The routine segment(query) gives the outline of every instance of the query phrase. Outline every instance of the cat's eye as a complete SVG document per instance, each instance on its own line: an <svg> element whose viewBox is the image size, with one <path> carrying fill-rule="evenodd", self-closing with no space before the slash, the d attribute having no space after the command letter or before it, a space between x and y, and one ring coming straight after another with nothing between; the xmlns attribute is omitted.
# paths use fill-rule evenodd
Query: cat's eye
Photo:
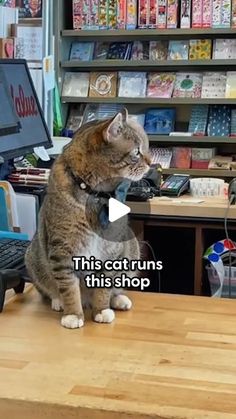
<svg viewBox="0 0 236 419"><path fill-rule="evenodd" d="M140 156L140 152L139 148L135 148L133 151L133 155L136 157L139 157Z"/></svg>

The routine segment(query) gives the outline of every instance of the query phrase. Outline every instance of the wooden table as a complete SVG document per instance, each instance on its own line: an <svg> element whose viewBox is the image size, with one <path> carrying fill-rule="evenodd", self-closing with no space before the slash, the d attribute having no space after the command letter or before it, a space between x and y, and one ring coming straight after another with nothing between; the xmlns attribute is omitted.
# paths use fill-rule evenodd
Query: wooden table
<svg viewBox="0 0 236 419"><path fill-rule="evenodd" d="M205 249L204 232L207 229L213 229L224 230L224 219L227 214L231 230L236 229L235 220L236 222L236 205L231 205L227 211L228 200L216 198L203 198L204 202L198 203L191 203L192 198L188 195L184 195L178 198L165 199L156 197L147 202L127 202L131 209L133 219L138 221L135 224L136 233L141 239L144 235L145 226L159 227L157 226L170 227L190 228L195 230L195 247L194 286L194 295L202 295L202 280L203 270L202 257Z"/></svg>
<svg viewBox="0 0 236 419"><path fill-rule="evenodd" d="M149 419L236 419L236 302L228 300L217 300L201 297L187 297L170 295L131 293L135 308L127 313L117 313L116 321L110 325L100 325L87 320L85 327L80 330L66 330L59 325L59 315L43 304L36 292L28 291L25 295L16 297L8 303L0 317L0 418L5 419Z"/></svg>

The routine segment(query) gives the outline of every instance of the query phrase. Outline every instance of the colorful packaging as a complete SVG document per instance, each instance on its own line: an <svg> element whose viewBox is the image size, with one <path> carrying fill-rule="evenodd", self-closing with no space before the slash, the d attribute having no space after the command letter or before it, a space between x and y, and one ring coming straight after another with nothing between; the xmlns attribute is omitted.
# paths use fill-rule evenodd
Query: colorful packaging
<svg viewBox="0 0 236 419"><path fill-rule="evenodd" d="M178 22L178 0L168 0L167 13L167 28L171 29L172 28L177 28Z"/></svg>
<svg viewBox="0 0 236 419"><path fill-rule="evenodd" d="M7 6L5 7L15 8L16 6L16 0L2 0L2 1L0 0L0 5Z"/></svg>
<svg viewBox="0 0 236 419"><path fill-rule="evenodd" d="M127 7L126 0L117 0L117 29L125 29L126 21L126 11Z"/></svg>
<svg viewBox="0 0 236 419"><path fill-rule="evenodd" d="M108 16L107 1L105 0L99 0L99 7L98 18L99 28L102 29L108 29ZM81 0L78 1L81 2Z"/></svg>
<svg viewBox="0 0 236 419"><path fill-rule="evenodd" d="M149 0L149 28L157 28L157 23L158 17L157 12L158 14L158 0Z"/></svg>
<svg viewBox="0 0 236 419"><path fill-rule="evenodd" d="M141 28L147 28L149 23L149 0L139 0L138 18L138 27Z"/></svg>
<svg viewBox="0 0 236 419"><path fill-rule="evenodd" d="M191 26L191 0L181 0L181 9L180 26L182 28L190 28Z"/></svg>
<svg viewBox="0 0 236 419"><path fill-rule="evenodd" d="M97 0L89 0L89 28L90 30L94 30L99 29L98 17L99 7L99 1Z"/></svg>
<svg viewBox="0 0 236 419"><path fill-rule="evenodd" d="M213 29L215 26L216 28L221 26L221 0L212 0L212 25Z"/></svg>
<svg viewBox="0 0 236 419"><path fill-rule="evenodd" d="M190 168L191 164L191 148L187 147L173 147L172 152L173 150L173 154L171 163L171 167L175 168L188 169Z"/></svg>
<svg viewBox="0 0 236 419"><path fill-rule="evenodd" d="M185 41L185 40L180 41L176 40L178 41L169 41L168 54L168 60L188 60L189 52L189 41Z"/></svg>
<svg viewBox="0 0 236 419"><path fill-rule="evenodd" d="M137 0L127 0L127 14L126 29L130 30L135 29L136 29L137 25Z"/></svg>
<svg viewBox="0 0 236 419"><path fill-rule="evenodd" d="M201 97L202 79L202 74L200 73L177 73L176 76L175 86L174 88L173 97L198 98Z"/></svg>
<svg viewBox="0 0 236 419"><path fill-rule="evenodd" d="M160 60L167 60L168 52L168 41L150 41L149 46L149 59L153 61Z"/></svg>
<svg viewBox="0 0 236 419"><path fill-rule="evenodd" d="M116 97L117 83L117 73L113 72L106 72L102 73L96 72L95 73L91 73L90 78L90 84L89 97Z"/></svg>
<svg viewBox="0 0 236 419"><path fill-rule="evenodd" d="M89 0L83 0L83 4L82 19L82 28L83 30L88 29L89 29Z"/></svg>
<svg viewBox="0 0 236 419"><path fill-rule="evenodd" d="M192 107L190 119L189 123L188 132L192 133L195 136L205 136L206 134L206 130L208 118L209 106L207 105L196 105Z"/></svg>
<svg viewBox="0 0 236 419"><path fill-rule="evenodd" d="M221 27L225 27L229 28L231 25L231 0L221 0Z"/></svg>
<svg viewBox="0 0 236 419"><path fill-rule="evenodd" d="M189 59L190 60L194 60L211 59L212 41L209 39L200 39L196 40L190 40Z"/></svg>
<svg viewBox="0 0 236 419"><path fill-rule="evenodd" d="M201 97L204 98L224 98L225 96L226 84L226 73L224 72L204 72L203 75L202 90Z"/></svg>
<svg viewBox="0 0 236 419"><path fill-rule="evenodd" d="M202 26L202 22L203 4L203 0L192 0L192 28L201 28Z"/></svg>
<svg viewBox="0 0 236 419"><path fill-rule="evenodd" d="M117 1L115 0L109 0L108 3L108 11L107 9L108 17L108 29L112 30L117 28Z"/></svg>
<svg viewBox="0 0 236 419"><path fill-rule="evenodd" d="M236 28L236 0L232 0L231 7L232 7L231 18L231 22L232 28Z"/></svg>
<svg viewBox="0 0 236 419"><path fill-rule="evenodd" d="M82 28L82 23L83 7L83 2L82 4L81 0L73 0L73 28L76 30L78 30Z"/></svg>
<svg viewBox="0 0 236 419"><path fill-rule="evenodd" d="M157 28L161 29L166 28L167 24L167 0L158 0L157 11Z"/></svg>
<svg viewBox="0 0 236 419"><path fill-rule="evenodd" d="M148 77L147 97L166 98L171 98L174 87L175 79L175 74L173 73L150 73Z"/></svg>
<svg viewBox="0 0 236 419"><path fill-rule="evenodd" d="M205 28L209 28L211 27L212 17L212 0L203 0L203 8L202 23L202 27Z"/></svg>

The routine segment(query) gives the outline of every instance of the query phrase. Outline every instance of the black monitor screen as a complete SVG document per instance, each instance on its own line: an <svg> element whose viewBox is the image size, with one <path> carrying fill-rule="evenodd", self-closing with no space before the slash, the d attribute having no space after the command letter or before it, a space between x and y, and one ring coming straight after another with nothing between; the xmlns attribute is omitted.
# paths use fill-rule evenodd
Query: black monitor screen
<svg viewBox="0 0 236 419"><path fill-rule="evenodd" d="M0 71L2 70L6 79L17 117L19 118L21 128L19 133L14 133L10 135L0 136L0 154L4 159L21 156L27 153L32 152L34 147L40 146L51 147L52 145L50 135L46 125L40 105L33 84L28 67L25 60L0 60ZM0 95L0 109L3 105L1 101L5 99Z"/></svg>
<svg viewBox="0 0 236 419"><path fill-rule="evenodd" d="M0 70L0 126L0 136L7 135L15 133L19 133L20 129L20 123L19 119L16 114L10 94L6 80L4 74L2 70Z"/></svg>

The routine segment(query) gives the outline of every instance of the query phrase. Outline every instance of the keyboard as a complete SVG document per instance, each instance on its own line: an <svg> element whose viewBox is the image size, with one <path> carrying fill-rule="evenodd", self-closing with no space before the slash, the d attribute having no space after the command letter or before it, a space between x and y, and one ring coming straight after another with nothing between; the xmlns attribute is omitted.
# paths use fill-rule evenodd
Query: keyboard
<svg viewBox="0 0 236 419"><path fill-rule="evenodd" d="M30 243L30 241L13 239L4 238L0 238L0 270L9 269L20 268L24 266L24 258L26 251L26 250Z"/></svg>

